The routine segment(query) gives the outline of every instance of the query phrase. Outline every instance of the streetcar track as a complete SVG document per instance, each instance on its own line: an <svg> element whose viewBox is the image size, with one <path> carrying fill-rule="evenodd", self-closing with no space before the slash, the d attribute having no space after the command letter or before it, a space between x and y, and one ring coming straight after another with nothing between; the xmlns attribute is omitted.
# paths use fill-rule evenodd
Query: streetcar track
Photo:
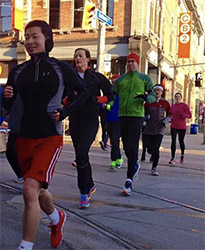
<svg viewBox="0 0 205 250"><path fill-rule="evenodd" d="M59 204L55 200L54 204L58 209L62 209L71 216L79 221L84 223L88 226L92 228L100 233L105 236L124 247L126 249L137 249L135 250L143 249L147 249L146 246L141 245L141 244L137 246L133 244L130 240L114 232L110 229L98 222L95 222L91 220L93 219L89 219L89 214L86 214L86 217L81 214L78 212ZM161 197L151 195L153 197L151 198L156 198L176 205L185 207L196 211L199 212L205 213L205 211L201 209L190 206L186 204L178 204L178 202L168 200ZM23 194L22 193L22 188L15 187L11 185L1 182L0 181L0 186L15 192ZM159 209L153 208L149 208L144 206L140 206L141 211L142 210L151 211L157 212L155 211L166 212L165 208L157 208ZM111 185L101 182L96 181L94 182L99 183L105 185L119 188L119 187L115 185ZM56 172L59 174L71 176L76 178L76 176L59 172ZM150 196L150 194L145 193L141 192L137 192L133 191L135 193L139 193L148 196ZM170 210L170 208L167 209ZM115 213L116 215L116 210Z"/></svg>
<svg viewBox="0 0 205 250"><path fill-rule="evenodd" d="M169 204L173 204L182 207L202 213L205 213L205 211L204 209L193 206L187 204L172 200L159 196L145 192L141 191L136 191L134 190L132 191L133 195L138 194L149 197L165 202ZM97 183L106 186L108 186L116 188L121 190L121 186L115 185L116 184L111 184L96 180L94 180L96 184ZM76 178L76 175L67 173L64 173L59 171L55 171L56 174L58 174L62 175ZM2 183L1 181L0 183Z"/></svg>
<svg viewBox="0 0 205 250"><path fill-rule="evenodd" d="M163 163L159 163L158 166L165 166L171 169L172 170L171 173L175 174L192 175L201 176L202 174L205 175L205 170L200 168L189 168L177 165L172 166L172 165L167 164ZM141 167L140 170L141 171L149 172L150 174L150 169L144 168L141 166L146 166L146 167L150 165L151 166L148 162L144 162L142 163L140 162ZM183 169L188 170L197 171L197 173L193 173L183 172L177 171L177 169ZM60 162L60 164L71 165L71 163L70 162L58 161L58 165ZM166 173L170 173L170 171L164 169L160 169L160 172ZM107 164L105 165L101 165L101 167L104 167L109 170ZM126 167L121 167L121 169L126 169ZM112 171L113 173L113 170Z"/></svg>
<svg viewBox="0 0 205 250"><path fill-rule="evenodd" d="M140 195L164 202L166 204L171 204L176 206L174 207L158 208L135 205L128 205L120 203L112 202L108 202L98 201L94 199L91 200L94 204L115 206L119 207L128 208L136 212L136 208L140 211L146 211L166 213L171 210L174 215L193 216L198 218L204 218L205 210L201 208L193 206L173 200L171 200L161 196L138 190L133 190L133 195ZM140 244L136 246L128 239L114 232L99 222L93 222L88 213L85 216L79 212L73 210L68 208L63 205L59 204L58 197L54 203L56 207L63 210L68 213L74 218L84 223L90 227L96 230L106 237L110 238L110 239L119 244L127 249L147 249L146 247ZM159 165L168 167L167 170L163 169L162 172L169 172L168 168L172 169L172 173L177 173L181 174L180 169L195 171L195 173L191 173L183 172L183 174L187 174L200 176L204 174L205 170L199 168L197 169L179 165L181 166L175 165L174 167L167 165L169 164L161 163ZM4 187L8 189L22 194L22 188L15 187L6 183L0 182L0 186ZM118 185L107 183L97 180L93 180L97 183L109 187L113 187L121 191L122 187ZM99 156L105 158L109 161L109 156L103 152L102 153L90 152L90 156L94 159ZM59 171L55 171L56 174L61 175L68 176L73 178L77 178L76 174L72 174ZM196 214L189 212L177 211L173 210L180 207L188 209L190 211L195 211L201 214ZM68 161L61 161L59 158L58 164L63 164L68 165L72 163ZM68 154L74 156L74 152L65 150L61 154ZM148 162L146 162L141 165L146 167L151 164ZM145 168L141 168L142 171L147 172L151 170ZM175 171L178 169L180 171ZM61 196L59 200L62 198Z"/></svg>
<svg viewBox="0 0 205 250"><path fill-rule="evenodd" d="M200 208L183 203L176 201L165 198L157 195L151 194L146 192L133 190L132 193L134 195L138 194L149 197L165 202L169 204L173 204L177 206L186 208L192 210L202 213L205 213L205 209ZM121 190L122 187L117 185L103 182L98 180L94 180L94 182L102 185L107 186L113 187ZM56 174L58 174L71 177L77 178L76 175L62 172L58 171L55 171ZM15 188L14 189L20 190L22 189ZM0 182L1 184L3 183L1 182ZM7 185L9 184L4 184ZM12 185L11 187L13 187Z"/></svg>
<svg viewBox="0 0 205 250"><path fill-rule="evenodd" d="M113 232L109 229L103 225L98 223L94 222L88 218L84 216L78 212L72 210L61 205L56 202L54 202L54 204L57 208L62 209L66 212L70 213L74 218L84 223L102 234L107 237L111 239L121 245L127 249L134 249L138 250L144 248L143 246L138 247L131 242L131 241L126 238L122 236L119 236L117 233ZM5 188L22 194L22 189L18 188L15 187L8 184L2 183L4 182L0 182L0 186Z"/></svg>
<svg viewBox="0 0 205 250"><path fill-rule="evenodd" d="M56 201L54 203L57 208L62 209L67 212L75 218L80 221L84 223L90 227L96 230L105 236L111 239L121 245L127 249L143 249L147 248L141 245L137 246L132 243L131 241L124 237L117 234L110 229L103 225L98 222L97 223L92 221L92 219L89 219L88 216L86 217L81 214L80 213L61 205ZM205 213L205 210L202 209L197 207L191 206L190 205L167 199L167 198L162 197L145 192L139 191L135 191L134 189L133 194L134 195L138 194L149 197L165 202L169 204L173 204L179 207L182 207L199 212L200 213ZM138 209L142 210L158 212L166 212L166 209L162 208L154 208L143 206L135 206L131 207L128 204L128 208L134 209ZM15 187L11 185L1 182L0 181L0 186L4 187L8 189L22 194L22 188ZM96 183L106 186L115 187L113 188L121 189L121 186L116 185L107 183L100 181L95 180ZM72 174L65 173L58 171L54 172L57 174L71 177L76 178L76 175ZM127 207L119 203L115 203L117 204L113 204L116 206ZM111 205L106 202L105 206L106 205ZM95 203L100 201L94 201Z"/></svg>
<svg viewBox="0 0 205 250"><path fill-rule="evenodd" d="M135 194L139 194L145 196L146 196L162 201L172 204L177 205L181 207L184 207L193 210L203 213L205 213L205 210L200 208L196 207L186 204L182 203L172 200L155 195L140 191L137 191L133 190L132 193ZM121 186L116 185L107 183L105 183L101 181L94 180L94 182L105 186L108 186L120 189L120 190L122 189ZM76 179L76 175L65 173L57 171L55 173L72 177L75 177Z"/></svg>
<svg viewBox="0 0 205 250"><path fill-rule="evenodd" d="M183 165L176 165L178 164L174 165L174 166L167 163L161 162L159 162L158 166L164 166L172 168L173 169L171 170L179 168L178 169L192 170L201 172L205 172L205 169L201 168L197 168L187 167ZM98 152L92 152L92 150L89 154L89 157L94 159L94 157L99 158L97 157L105 158L109 160L109 155L105 154L105 152L100 153ZM74 158L74 152L66 150L65 150L61 153L64 154L68 154L73 156ZM151 163L149 161L141 163L140 161L138 162L142 165L150 165ZM62 159L59 159L59 163L71 164L71 162L65 162L60 160ZM184 173L183 171L183 174L187 174L188 173ZM177 172L177 173L181 173L182 172Z"/></svg>

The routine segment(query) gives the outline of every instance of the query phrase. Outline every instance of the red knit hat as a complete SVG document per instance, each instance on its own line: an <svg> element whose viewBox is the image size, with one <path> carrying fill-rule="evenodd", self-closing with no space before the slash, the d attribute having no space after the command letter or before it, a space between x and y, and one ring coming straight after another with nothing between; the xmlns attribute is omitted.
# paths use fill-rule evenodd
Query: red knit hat
<svg viewBox="0 0 205 250"><path fill-rule="evenodd" d="M139 57L136 53L132 53L127 56L127 60L132 58L133 59L137 62L138 66L139 64Z"/></svg>
<svg viewBox="0 0 205 250"><path fill-rule="evenodd" d="M121 76L118 74L114 74L111 78L111 80L113 80L119 78Z"/></svg>

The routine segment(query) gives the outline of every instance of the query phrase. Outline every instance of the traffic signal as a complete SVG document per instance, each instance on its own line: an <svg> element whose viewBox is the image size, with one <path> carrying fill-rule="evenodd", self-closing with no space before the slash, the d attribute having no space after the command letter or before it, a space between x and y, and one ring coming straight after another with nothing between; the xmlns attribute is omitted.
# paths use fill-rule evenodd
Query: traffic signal
<svg viewBox="0 0 205 250"><path fill-rule="evenodd" d="M90 2L92 1L86 0L85 2L83 15L82 28L85 29L90 29L93 19L93 18L95 7L94 3Z"/></svg>
<svg viewBox="0 0 205 250"><path fill-rule="evenodd" d="M197 72L199 73L195 73L195 87L202 87L202 76L201 72Z"/></svg>

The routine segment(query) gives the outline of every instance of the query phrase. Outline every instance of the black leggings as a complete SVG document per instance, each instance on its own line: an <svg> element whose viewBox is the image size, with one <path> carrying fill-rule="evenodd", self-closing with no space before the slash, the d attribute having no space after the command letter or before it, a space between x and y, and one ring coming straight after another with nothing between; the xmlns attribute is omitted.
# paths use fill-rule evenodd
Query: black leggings
<svg viewBox="0 0 205 250"><path fill-rule="evenodd" d="M186 130L187 129L177 129L171 128L171 140L172 138L171 145L171 156L173 160L175 158L176 146L176 142L177 132L178 134L178 138L181 151L181 155L183 156L184 155L185 147L184 141Z"/></svg>
<svg viewBox="0 0 205 250"><path fill-rule="evenodd" d="M160 155L160 150L159 152L160 147L163 137L163 135L159 134L155 135L146 135L148 149L148 153L151 154L152 160L152 169L156 169L157 166L159 161Z"/></svg>
<svg viewBox="0 0 205 250"><path fill-rule="evenodd" d="M116 161L116 160L121 158L120 143L120 125L119 121L115 121L113 122L109 122L107 123L108 127L108 133L110 138L111 146L111 159L112 161Z"/></svg>
<svg viewBox="0 0 205 250"><path fill-rule="evenodd" d="M128 178L132 180L133 177L135 172L135 166L138 160L138 152L140 135L143 122L144 118L142 117L121 117L119 118L120 122L120 128L122 141L123 145L123 149L124 149L128 164L127 177Z"/></svg>
<svg viewBox="0 0 205 250"><path fill-rule="evenodd" d="M93 119L84 119L80 116L74 119L70 118L70 122L69 126L72 140L75 151L75 155L76 159L78 176L78 186L80 190L81 194L89 194L90 190L94 185L91 166L89 159L89 151L92 144L95 139L98 129L99 124L97 116L93 117Z"/></svg>

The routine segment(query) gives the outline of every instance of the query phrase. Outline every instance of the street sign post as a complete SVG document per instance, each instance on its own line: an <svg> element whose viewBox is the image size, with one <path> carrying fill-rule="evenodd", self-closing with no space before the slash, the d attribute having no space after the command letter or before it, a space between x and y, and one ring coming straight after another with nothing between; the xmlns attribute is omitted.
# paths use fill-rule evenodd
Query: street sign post
<svg viewBox="0 0 205 250"><path fill-rule="evenodd" d="M112 26L112 18L110 18L110 17L106 15L102 12L100 10L96 9L96 17L101 21L105 23L110 26Z"/></svg>

